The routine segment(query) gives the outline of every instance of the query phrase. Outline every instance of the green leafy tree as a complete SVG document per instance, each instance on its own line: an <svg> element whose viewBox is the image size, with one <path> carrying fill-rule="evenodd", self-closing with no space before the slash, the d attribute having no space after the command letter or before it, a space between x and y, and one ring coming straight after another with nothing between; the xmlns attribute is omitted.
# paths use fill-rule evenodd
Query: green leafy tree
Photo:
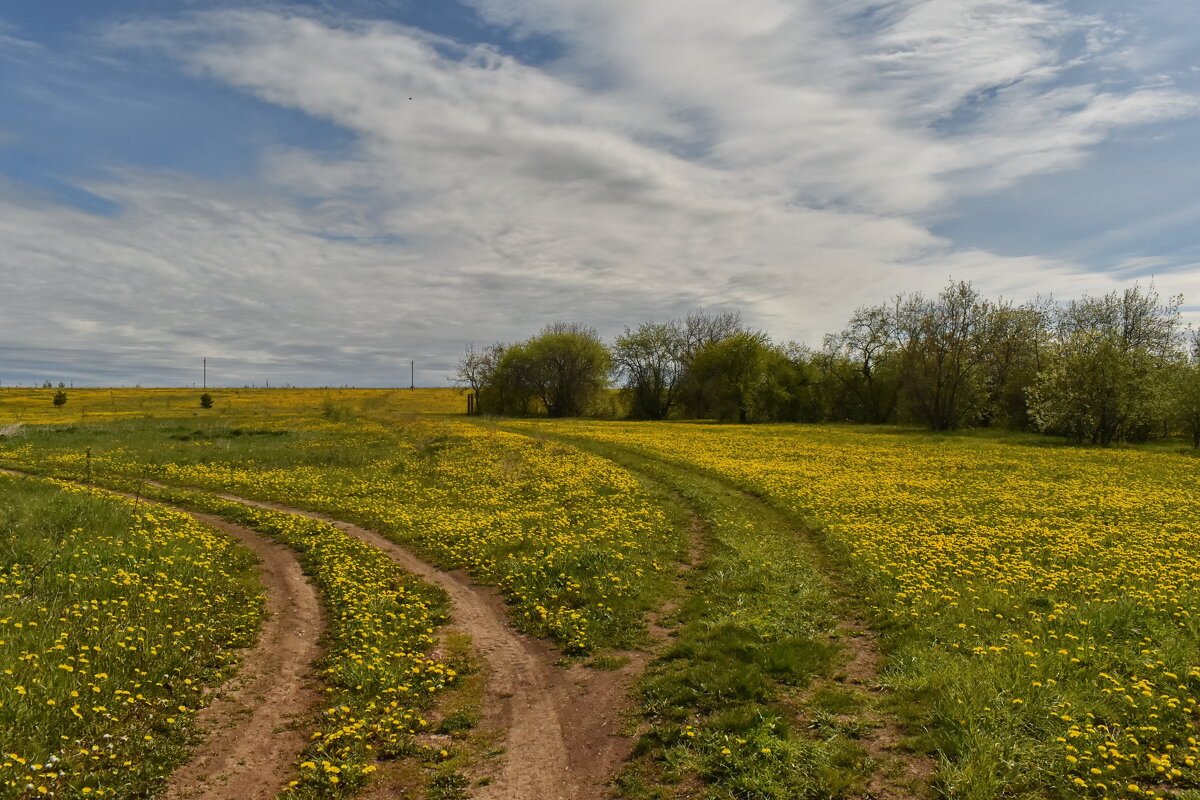
<svg viewBox="0 0 1200 800"><path fill-rule="evenodd" d="M613 365L611 354L594 328L574 323L557 322L548 325L524 345L533 364L537 393L550 417L569 417L582 415L595 396L608 385L608 377Z"/></svg>
<svg viewBox="0 0 1200 800"><path fill-rule="evenodd" d="M633 331L626 327L624 334L617 338L613 348L613 364L630 397L630 417L658 420L666 418L675 404L684 372L685 337L683 329L676 321L664 323L646 322Z"/></svg>
<svg viewBox="0 0 1200 800"><path fill-rule="evenodd" d="M824 418L823 401L821 394L821 374L816 364L816 355L810 350L794 341L781 346L771 346L765 358L762 377L756 382L751 401L750 421L775 422L818 422Z"/></svg>
<svg viewBox="0 0 1200 800"><path fill-rule="evenodd" d="M712 365L701 363L701 355L708 353L703 357L711 362L713 348L736 335L748 332L741 321L740 313L733 311L708 312L700 309L688 314L680 325L683 339L681 358L682 373L680 377L679 404L683 409L686 416L694 418L717 416L716 403L711 393L711 375L704 373Z"/></svg>
<svg viewBox="0 0 1200 800"><path fill-rule="evenodd" d="M548 325L537 335L524 342L511 345L496 344L482 350L469 349L459 365L455 380L477 392L481 409L490 413L522 415L544 412L553 417L578 416L585 412L601 390L606 387L612 364L610 353L593 328L575 324L558 322Z"/></svg>
<svg viewBox="0 0 1200 800"><path fill-rule="evenodd" d="M1143 439L1169 415L1175 377L1183 359L1180 313L1181 297L1162 302L1155 290L1137 288L1074 301L1056 309L1052 352L1029 392L1031 414L1039 429L1064 435L1072 440L1106 446L1114 441Z"/></svg>
<svg viewBox="0 0 1200 800"><path fill-rule="evenodd" d="M750 422L756 407L756 400L762 396L771 354L770 342L765 333L759 332L739 331L702 347L695 353L688 371L688 393L693 398L691 406L700 409L703 416L712 416L722 421L745 423Z"/></svg>
<svg viewBox="0 0 1200 800"><path fill-rule="evenodd" d="M526 342L502 347L495 370L488 381L483 384L479 395L482 408L492 410L496 413L520 416L535 413L535 403L539 394L539 369Z"/></svg>
<svg viewBox="0 0 1200 800"><path fill-rule="evenodd" d="M1044 367L1051 340L1051 308L1048 300L1038 299L1018 307L1000 304L992 308L990 322L991 330L982 365L984 398L980 421L984 425L1017 429L1027 429L1033 426L1028 403L1030 389Z"/></svg>
<svg viewBox="0 0 1200 800"><path fill-rule="evenodd" d="M984 300L968 282L953 282L934 299L926 299L918 293L898 302L896 324L901 346L901 385L904 398L911 413L933 430L946 430L974 424L978 419L983 404L984 366L993 335L993 305Z"/></svg>

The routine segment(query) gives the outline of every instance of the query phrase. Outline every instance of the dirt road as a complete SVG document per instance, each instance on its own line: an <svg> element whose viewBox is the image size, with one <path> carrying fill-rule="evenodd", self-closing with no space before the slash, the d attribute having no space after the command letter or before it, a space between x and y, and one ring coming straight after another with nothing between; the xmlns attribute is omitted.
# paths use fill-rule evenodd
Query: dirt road
<svg viewBox="0 0 1200 800"><path fill-rule="evenodd" d="M499 767L486 783L471 790L474 800L599 800L610 796L607 781L628 755L633 743L619 732L621 710L629 705L626 696L628 684L645 660L638 654L621 670L607 671L554 666L561 655L544 642L517 633L508 622L504 599L494 588L477 585L465 571L444 572L378 533L313 512L225 494L216 495L225 499L261 508L292 513L323 520L384 551L407 570L446 591L452 604L452 627L470 636L477 654L484 660L487 677L482 729L494 731L505 749Z"/></svg>

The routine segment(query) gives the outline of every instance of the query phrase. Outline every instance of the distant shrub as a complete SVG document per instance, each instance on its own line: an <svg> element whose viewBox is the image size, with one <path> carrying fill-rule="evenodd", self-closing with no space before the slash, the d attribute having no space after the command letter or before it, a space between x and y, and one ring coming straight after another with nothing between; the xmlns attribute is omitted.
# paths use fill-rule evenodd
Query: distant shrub
<svg viewBox="0 0 1200 800"><path fill-rule="evenodd" d="M52 401L54 405L60 407L66 404L68 398L67 394L64 390L60 389L55 392Z"/></svg>
<svg viewBox="0 0 1200 800"><path fill-rule="evenodd" d="M207 409L213 407L213 397L208 393L206 392L201 395L199 401L201 407Z"/></svg>

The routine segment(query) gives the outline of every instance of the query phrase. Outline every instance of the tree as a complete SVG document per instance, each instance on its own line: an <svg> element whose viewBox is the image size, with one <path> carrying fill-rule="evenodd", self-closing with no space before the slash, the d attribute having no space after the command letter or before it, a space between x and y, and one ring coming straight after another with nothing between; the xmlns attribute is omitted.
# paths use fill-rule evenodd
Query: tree
<svg viewBox="0 0 1200 800"><path fill-rule="evenodd" d="M704 385L709 377L695 373L696 360L701 353L740 333L747 332L737 311L708 312L699 309L686 315L681 326L683 340L681 354L682 373L680 380L679 402L684 408L687 416L695 418L711 416L715 414L715 406Z"/></svg>
<svg viewBox="0 0 1200 800"><path fill-rule="evenodd" d="M684 331L676 321L664 323L645 322L632 332L627 326L623 335L617 338L613 350L613 363L631 398L630 415L636 418L659 420L667 416L675 403L684 371Z"/></svg>
<svg viewBox="0 0 1200 800"><path fill-rule="evenodd" d="M993 307L967 282L953 282L934 299L926 300L919 293L898 301L897 328L901 344L902 390L911 413L933 430L945 430L972 424L977 420L982 402L982 366L989 350L992 328Z"/></svg>
<svg viewBox="0 0 1200 800"><path fill-rule="evenodd" d="M454 383L473 392L480 405L480 413L483 413L484 388L494 385L496 375L507 346L500 343L494 343L478 350L473 344L467 346L465 354L458 364L455 373L451 378ZM493 410L498 413L503 413L502 405L498 402Z"/></svg>
<svg viewBox="0 0 1200 800"><path fill-rule="evenodd" d="M534 366L534 376L538 394L550 417L579 416L584 412L595 395L608 385L608 375L612 367L611 355L594 328L574 323L555 322L548 325L524 345Z"/></svg>
<svg viewBox="0 0 1200 800"><path fill-rule="evenodd" d="M54 406L59 407L65 405L68 399L67 394L64 390L60 389L54 393L52 400Z"/></svg>
<svg viewBox="0 0 1200 800"><path fill-rule="evenodd" d="M818 362L822 372L846 394L846 400L834 402L841 413L837 416L857 421L878 424L888 422L894 415L900 390L899 356L900 351L896 329L897 321L894 309L882 306L856 308L846 327L840 333L827 335Z"/></svg>
<svg viewBox="0 0 1200 800"><path fill-rule="evenodd" d="M980 420L983 424L1025 430L1032 426L1028 403L1029 391L1043 367L1051 336L1050 326L1051 312L1050 301L1039 298L1017 308L1002 304L992 308L990 340L984 355L983 374L984 401Z"/></svg>
<svg viewBox="0 0 1200 800"><path fill-rule="evenodd" d="M1039 429L1104 446L1116 440L1144 438L1169 412L1172 381L1183 359L1180 313L1181 297L1161 302L1156 290L1135 288L1073 301L1055 310L1053 350L1029 393L1031 414Z"/></svg>
<svg viewBox="0 0 1200 800"><path fill-rule="evenodd" d="M511 345L495 344L481 350L469 348L459 364L455 380L477 392L480 408L497 414L526 415L543 410L552 417L576 416L582 414L599 391L605 387L612 364L610 353L592 327L559 322L548 325L537 335L524 342Z"/></svg>
<svg viewBox="0 0 1200 800"><path fill-rule="evenodd" d="M801 344L790 342L782 346L771 346L765 358L762 377L757 381L752 393L749 416L749 421L800 422L818 422L824 418L821 394L821 377L811 350Z"/></svg>
<svg viewBox="0 0 1200 800"><path fill-rule="evenodd" d="M762 390L771 349L769 340L764 332L739 331L703 346L692 357L688 375L688 388L693 398L693 405L701 409L703 414L713 416L722 421L749 422L755 409L755 400Z"/></svg>
<svg viewBox="0 0 1200 800"><path fill-rule="evenodd" d="M490 379L482 384L479 397L482 408L491 410L495 413L522 416L534 412L534 402L539 396L539 369L529 350L527 342L506 346L497 346L499 355L496 368Z"/></svg>
<svg viewBox="0 0 1200 800"><path fill-rule="evenodd" d="M730 310L715 312L707 312L702 309L698 309L685 315L681 330L683 338L682 349L682 359L686 367L700 350L707 346L715 344L737 333L745 331L739 312Z"/></svg>
<svg viewBox="0 0 1200 800"><path fill-rule="evenodd" d="M207 409L213 408L213 398L210 393L205 392L200 396L199 401L200 407Z"/></svg>

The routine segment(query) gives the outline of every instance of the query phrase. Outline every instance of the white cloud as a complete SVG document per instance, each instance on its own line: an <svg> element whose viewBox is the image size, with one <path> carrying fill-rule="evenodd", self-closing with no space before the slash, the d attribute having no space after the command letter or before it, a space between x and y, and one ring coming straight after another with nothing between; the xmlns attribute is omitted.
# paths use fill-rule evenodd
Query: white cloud
<svg viewBox="0 0 1200 800"><path fill-rule="evenodd" d="M43 301L58 315L41 344L66 349L86 339L168 366L170 353L240 360L253 370L281 370L298 381L383 374L391 358L418 351L447 363L424 377L440 379L467 339L516 338L560 316L598 324L605 331L705 304L737 307L779 337L816 341L860 303L878 302L901 290L936 291L950 275L1011 296L1107 291L1117 280L1047 257L1004 258L976 249L960 249L930 233L924 219L961 197L1085 162L1089 149L1123 126L1145 125L1197 112L1195 98L1168 85L1122 85L1065 76L1103 61L1121 34L1098 20L1027 0L898 0L892 3L756 0L650 1L476 0L491 20L563 41L563 59L531 66L484 46L457 43L393 24L341 23L263 11L223 11L111 28L109 46L153 49L203 76L336 123L357 135L354 151L336 157L280 147L262 152L261 173L230 185L176 175L122 170L118 179L85 187L121 206L116 217L96 217L13 195L0 200L0 238L17 310L0 321L5 337L37 325ZM315 361L304 368L292 362L299 353Z"/></svg>

